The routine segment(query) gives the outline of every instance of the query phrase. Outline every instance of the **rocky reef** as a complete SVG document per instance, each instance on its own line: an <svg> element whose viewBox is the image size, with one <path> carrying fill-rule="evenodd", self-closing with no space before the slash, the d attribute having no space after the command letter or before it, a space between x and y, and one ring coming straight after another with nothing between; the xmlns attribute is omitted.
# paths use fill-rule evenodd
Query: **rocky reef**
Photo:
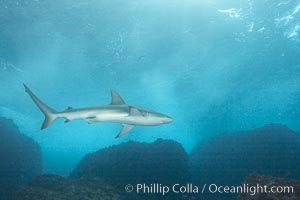
<svg viewBox="0 0 300 200"><path fill-rule="evenodd" d="M26 136L21 134L19 130L13 122L14 121L1 117L0 118L0 139L1 143L0 148L0 189L0 200L7 200L11 199L15 192L27 183L34 177L42 172L42 159L41 152L39 147L33 140Z"/></svg>
<svg viewBox="0 0 300 200"><path fill-rule="evenodd" d="M202 142L194 147L189 157L180 144L174 141L159 139L152 143L144 143L131 141L103 149L85 156L73 171L68 179L55 175L46 175L38 176L17 194L15 200L36 200L40 199L47 200L59 200L72 199L89 200L122 199L126 200L143 199L199 199L237 199L241 200L274 199L299 199L299 182L281 178L286 177L295 179L300 178L300 137L287 127L282 125L268 125L264 127L242 132L221 135ZM234 186L241 186L243 182L249 186L258 184L265 185L293 185L296 192L291 194L280 194L274 195L261 193L256 195L239 194L212 194L207 191L203 194L187 193L176 194L171 192L164 196L155 193L153 184L171 186L177 183L184 185L191 183L200 186L204 184L210 184ZM144 184L150 187L147 194L132 192L126 192L125 186L130 183L134 189L137 184ZM254 172L271 176L260 176L252 174Z"/></svg>
<svg viewBox="0 0 300 200"><path fill-rule="evenodd" d="M190 155L190 159L189 164L192 181L196 183L213 183L223 185L240 185L243 181L244 177L254 172L261 174L270 175L278 177L287 177L300 178L300 143L299 136L287 127L283 125L266 125L266 126L248 131L229 134L223 134L203 142L194 147Z"/></svg>
<svg viewBox="0 0 300 200"><path fill-rule="evenodd" d="M111 185L118 189L126 195L124 189L125 185L130 184L134 185L138 183L147 183L145 184L157 183L169 185L176 183L184 182L187 180L188 156L181 145L174 141L160 139L152 143L129 142L103 149L91 154L86 155L80 162L74 171L70 175L71 178L89 177L98 177L105 180ZM154 197L150 195L135 197L132 194L128 195L128 199L150 198L153 199Z"/></svg>
<svg viewBox="0 0 300 200"><path fill-rule="evenodd" d="M103 182L103 180L98 178L82 178L74 180L70 180L57 175L43 175L35 178L28 186L23 189L16 195L15 200L70 200L68 199L77 200L120 200L121 197L116 190L112 187Z"/></svg>
<svg viewBox="0 0 300 200"><path fill-rule="evenodd" d="M267 190L268 191L260 191L261 189L257 190L259 191L254 194L254 193L247 192L249 193L243 193L239 195L238 200L296 200L300 199L300 181L298 180L292 180L281 178L277 178L269 176L263 176L255 174L248 175L245 179L243 184L247 185L249 189L251 187L256 188L258 183L260 187L261 186L266 186ZM278 188L278 192L269 192L272 187Z"/></svg>

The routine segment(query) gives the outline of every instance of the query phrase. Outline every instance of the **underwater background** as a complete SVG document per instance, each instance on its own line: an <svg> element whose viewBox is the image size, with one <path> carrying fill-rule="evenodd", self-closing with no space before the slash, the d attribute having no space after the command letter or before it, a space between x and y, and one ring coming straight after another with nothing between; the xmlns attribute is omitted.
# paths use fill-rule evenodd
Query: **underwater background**
<svg viewBox="0 0 300 200"><path fill-rule="evenodd" d="M203 148L212 138L219 137L220 141L236 142L234 146L241 144L236 137L225 133L242 134L241 131L254 131L262 129L269 134L265 137L271 144L278 144L286 135L273 140L272 130L279 127L279 131L290 134L296 139L291 139L273 151L280 152L289 147L289 141L299 142L300 118L300 1L293 0L134 0L0 0L0 112L1 120L11 119L15 132L19 132L30 138L40 148L41 154L37 153L41 167L39 174L54 174L66 177L71 173L75 177L74 170L85 155L113 145L126 145L128 141L153 143L161 141L156 139L171 140L182 146L186 156L197 152L193 147ZM118 139L113 138L121 128L120 124L100 123L88 124L83 121L77 120L65 124L63 119L58 120L45 130L40 130L44 117L25 92L22 83L27 84L38 97L51 107L59 111L65 110L69 106L76 108L107 104L111 102L110 89L116 90L128 104L151 109L173 117L173 123L155 127L136 127L126 135ZM293 144L295 166L282 169L296 178L300 178L300 171L291 172L299 162L299 145ZM213 143L201 152L205 154L210 149L226 154L221 144ZM270 168L266 166L261 172L267 175ZM206 159L217 158L208 153ZM2 140L1 143L9 145L8 141ZM246 152L242 158L249 157ZM231 159L239 161L234 155ZM115 156L122 156L121 152Z"/></svg>

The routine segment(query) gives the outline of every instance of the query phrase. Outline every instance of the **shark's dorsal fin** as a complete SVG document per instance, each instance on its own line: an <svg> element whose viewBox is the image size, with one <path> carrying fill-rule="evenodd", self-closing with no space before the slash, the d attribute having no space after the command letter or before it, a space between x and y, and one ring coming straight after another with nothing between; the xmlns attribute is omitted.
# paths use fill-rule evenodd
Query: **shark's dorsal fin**
<svg viewBox="0 0 300 200"><path fill-rule="evenodd" d="M128 115L133 116L142 116L143 115L140 111L140 110L134 107L130 107L130 114Z"/></svg>
<svg viewBox="0 0 300 200"><path fill-rule="evenodd" d="M111 96L112 100L111 101L111 105L121 105L126 104L122 98L116 91L112 90L111 92Z"/></svg>
<svg viewBox="0 0 300 200"><path fill-rule="evenodd" d="M122 129L117 136L114 137L117 138L118 138L124 135L128 132L133 128L134 128L134 125L127 124L123 124L123 128Z"/></svg>

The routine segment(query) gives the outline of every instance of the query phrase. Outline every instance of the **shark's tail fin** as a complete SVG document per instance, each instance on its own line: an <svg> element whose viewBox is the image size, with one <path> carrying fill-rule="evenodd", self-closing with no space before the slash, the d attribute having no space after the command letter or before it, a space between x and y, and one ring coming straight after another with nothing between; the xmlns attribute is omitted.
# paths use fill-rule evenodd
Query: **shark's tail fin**
<svg viewBox="0 0 300 200"><path fill-rule="evenodd" d="M39 99L24 83L25 90L29 95L34 102L43 113L45 115L45 119L41 127L41 129L44 129L48 127L58 116L57 117L57 112L53 109L48 106Z"/></svg>

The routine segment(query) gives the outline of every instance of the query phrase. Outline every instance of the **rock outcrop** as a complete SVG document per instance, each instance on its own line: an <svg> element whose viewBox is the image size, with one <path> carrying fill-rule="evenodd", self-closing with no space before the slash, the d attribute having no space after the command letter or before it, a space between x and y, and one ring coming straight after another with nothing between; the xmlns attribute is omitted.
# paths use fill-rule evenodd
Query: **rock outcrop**
<svg viewBox="0 0 300 200"><path fill-rule="evenodd" d="M223 134L203 142L194 147L190 155L190 159L189 163L191 176L194 183L207 184L213 183L221 185L240 185L243 181L244 177L254 172L279 177L284 177L288 176L294 178L300 178L300 143L299 136L287 127L282 125L267 125L267 126L249 131L230 134ZM222 199L225 195L221 195Z"/></svg>
<svg viewBox="0 0 300 200"><path fill-rule="evenodd" d="M0 139L1 143L0 148L0 189L0 200L7 200L11 199L15 192L27 183L34 177L42 172L42 158L40 149L38 145L33 140L26 136L21 134L16 126L13 121L2 117L0 117Z"/></svg>
<svg viewBox="0 0 300 200"><path fill-rule="evenodd" d="M184 182L187 180L188 156L182 146L174 141L160 139L152 143L129 142L103 149L91 154L86 155L80 162L74 171L70 175L71 178L89 177L98 177L103 179L123 193L124 196L127 196L124 189L125 185L130 184L135 185L139 183L144 183L148 184L157 183L169 185L176 183ZM134 197L133 194L128 194L128 199L137 199L156 198L153 196L149 195Z"/></svg>
<svg viewBox="0 0 300 200"><path fill-rule="evenodd" d="M239 194L238 200L296 200L300 199L300 181L298 180L292 180L281 178L277 178L269 176L263 176L255 174L251 174L245 178L244 183L249 189L249 191L241 194ZM260 188L257 187L259 186Z"/></svg>
<svg viewBox="0 0 300 200"><path fill-rule="evenodd" d="M74 180L70 180L57 175L43 175L35 178L28 186L23 189L16 195L15 200L118 200L122 199L115 189L105 183L101 179L97 178L82 178Z"/></svg>

